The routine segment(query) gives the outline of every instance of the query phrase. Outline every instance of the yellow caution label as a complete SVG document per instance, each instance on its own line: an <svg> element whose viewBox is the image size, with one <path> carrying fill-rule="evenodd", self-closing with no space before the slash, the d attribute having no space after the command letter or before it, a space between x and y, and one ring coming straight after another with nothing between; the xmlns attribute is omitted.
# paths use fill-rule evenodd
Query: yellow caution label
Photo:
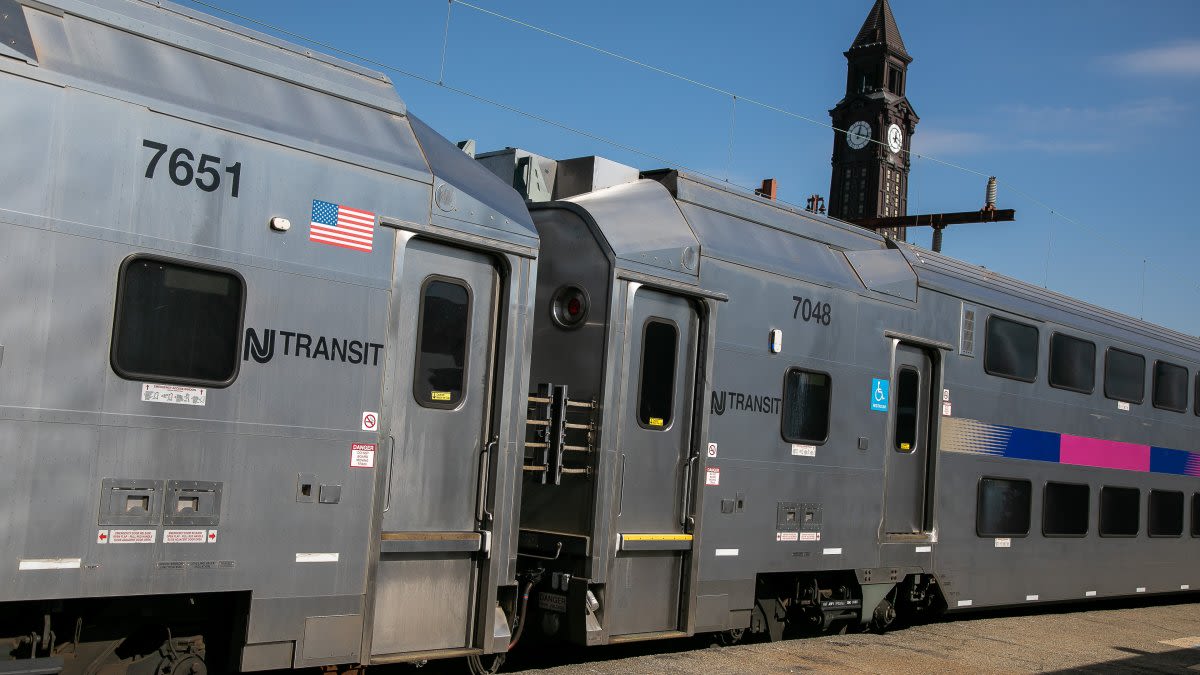
<svg viewBox="0 0 1200 675"><path fill-rule="evenodd" d="M650 534L621 534L622 539L626 541L689 541L693 540L693 535L689 534L661 533Z"/></svg>
<svg viewBox="0 0 1200 675"><path fill-rule="evenodd" d="M662 418L652 417L649 420L649 425L656 427L663 427L664 421Z"/></svg>
<svg viewBox="0 0 1200 675"><path fill-rule="evenodd" d="M900 445L900 449L906 451L911 449L911 447L909 443L901 443Z"/></svg>
<svg viewBox="0 0 1200 675"><path fill-rule="evenodd" d="M431 399L435 401L451 401L451 392L437 391L431 391Z"/></svg>

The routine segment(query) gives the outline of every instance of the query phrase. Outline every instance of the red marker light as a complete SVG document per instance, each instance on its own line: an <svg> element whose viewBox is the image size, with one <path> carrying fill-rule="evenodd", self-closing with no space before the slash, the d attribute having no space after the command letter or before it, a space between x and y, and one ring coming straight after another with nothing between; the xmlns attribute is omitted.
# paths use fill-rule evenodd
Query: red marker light
<svg viewBox="0 0 1200 675"><path fill-rule="evenodd" d="M569 300L567 307L568 313L573 317L578 315L582 308L582 304L578 297L574 297Z"/></svg>

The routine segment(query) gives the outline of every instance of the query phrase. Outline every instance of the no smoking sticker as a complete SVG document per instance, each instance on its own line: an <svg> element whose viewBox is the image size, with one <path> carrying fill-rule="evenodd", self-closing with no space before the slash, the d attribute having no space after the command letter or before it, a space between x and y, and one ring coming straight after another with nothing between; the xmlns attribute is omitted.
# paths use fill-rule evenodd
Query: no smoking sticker
<svg viewBox="0 0 1200 675"><path fill-rule="evenodd" d="M361 429L364 431L378 431L378 412L363 411L361 419Z"/></svg>

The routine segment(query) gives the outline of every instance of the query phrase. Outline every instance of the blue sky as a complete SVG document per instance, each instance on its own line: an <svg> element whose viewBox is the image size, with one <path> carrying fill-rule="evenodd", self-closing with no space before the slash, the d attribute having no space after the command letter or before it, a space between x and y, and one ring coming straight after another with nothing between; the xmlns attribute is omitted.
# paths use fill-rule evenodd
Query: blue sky
<svg viewBox="0 0 1200 675"><path fill-rule="evenodd" d="M914 166L910 179L910 213L973 210L982 204L985 177L941 163L945 162L1000 178L1000 206L1018 210L1015 224L953 226L946 234L944 252L1007 274L1195 335L1200 333L1200 274L1194 261L1200 237L1195 195L1200 194L1200 3L1193 0L1013 0L987 3L956 0L891 0L912 63L907 95L921 119L913 138ZM481 151L515 145L556 159L597 153L647 170L674 163L746 186L775 176L783 199L801 205L809 194L828 194L832 130L769 110L586 49L454 2L443 54L447 0L345 0L215 0L224 7L351 52L644 151L644 156L545 124L398 73L389 73L412 112L452 139L475 138ZM583 2L539 0L470 0L475 5L827 124L829 110L845 93L844 49L848 49L873 0L720 2L679 0ZM928 246L928 232L912 232L914 242Z"/></svg>

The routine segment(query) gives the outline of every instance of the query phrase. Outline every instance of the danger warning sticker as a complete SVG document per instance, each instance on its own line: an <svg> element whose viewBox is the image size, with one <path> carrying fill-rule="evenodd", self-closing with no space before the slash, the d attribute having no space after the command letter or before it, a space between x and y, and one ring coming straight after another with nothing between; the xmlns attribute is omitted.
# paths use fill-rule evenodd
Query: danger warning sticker
<svg viewBox="0 0 1200 675"><path fill-rule="evenodd" d="M351 443L350 468L374 468L375 464L375 455L377 444L357 443Z"/></svg>
<svg viewBox="0 0 1200 675"><path fill-rule="evenodd" d="M108 531L108 543L117 544L144 544L155 543L157 535L157 531L153 529L113 529Z"/></svg>
<svg viewBox="0 0 1200 675"><path fill-rule="evenodd" d="M705 486L718 486L720 481L720 467L705 467Z"/></svg>

